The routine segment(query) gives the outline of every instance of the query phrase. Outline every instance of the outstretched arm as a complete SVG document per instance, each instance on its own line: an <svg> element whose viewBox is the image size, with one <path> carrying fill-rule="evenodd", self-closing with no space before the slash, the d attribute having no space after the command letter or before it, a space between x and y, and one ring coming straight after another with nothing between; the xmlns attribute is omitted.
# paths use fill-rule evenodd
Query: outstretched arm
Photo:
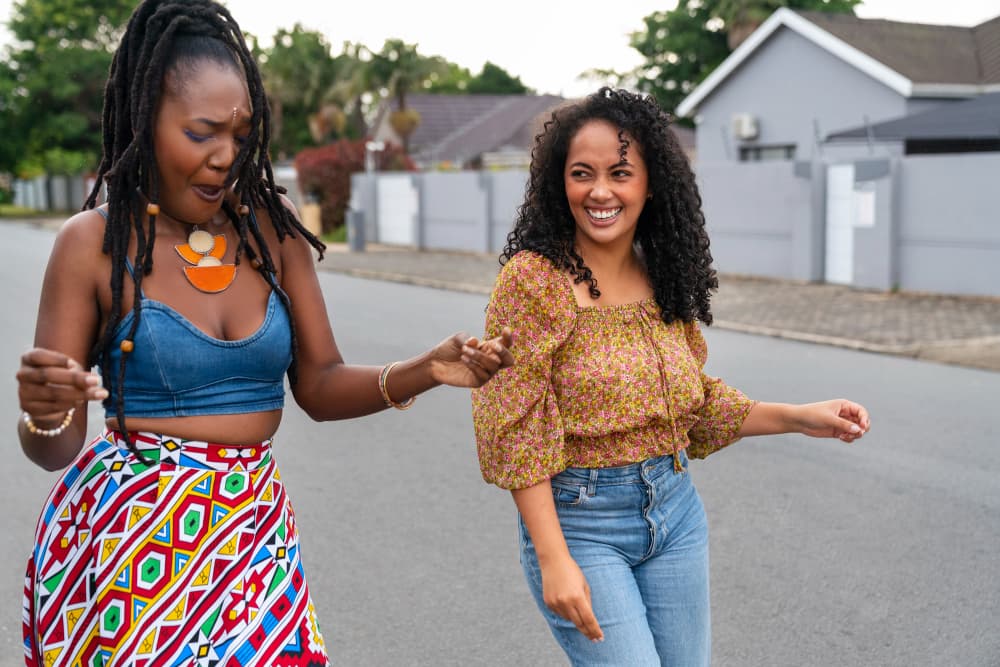
<svg viewBox="0 0 1000 667"><path fill-rule="evenodd" d="M768 403L762 402L755 404L744 421L739 432L739 437L788 433L800 433L814 437L827 437L836 438L849 443L863 436L870 429L870 420L867 410L860 404L844 399L836 399L816 403L802 404Z"/></svg>
<svg viewBox="0 0 1000 667"><path fill-rule="evenodd" d="M292 388L295 399L311 418L320 421L358 417L385 409L387 405L380 390L380 375L384 367L350 365L345 362L336 344L316 272L311 248L302 237L289 237L281 244L282 266L281 285L290 298L297 335L297 360L298 380ZM464 387L480 387L501 368L513 365L514 359L508 348L512 343L509 332L483 342L459 331L430 349L395 364L382 383L390 400L398 404L441 384Z"/></svg>

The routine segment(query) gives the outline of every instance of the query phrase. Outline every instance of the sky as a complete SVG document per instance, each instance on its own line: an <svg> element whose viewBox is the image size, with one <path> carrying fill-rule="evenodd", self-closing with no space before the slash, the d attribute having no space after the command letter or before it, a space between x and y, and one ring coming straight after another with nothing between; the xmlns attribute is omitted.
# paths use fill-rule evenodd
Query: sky
<svg viewBox="0 0 1000 667"><path fill-rule="evenodd" d="M357 3L329 3L310 0L229 0L224 2L243 29L267 43L279 27L291 29L296 22L325 35L336 54L344 41L359 42L377 51L388 37L418 44L418 51L425 56L439 55L478 74L486 60L498 64L537 92L576 96L591 92L596 83L578 80L579 73L594 68L627 71L643 62L638 53L629 46L629 34L643 28L642 18L658 10L674 7L677 0L620 0L600 3L575 0L502 0L498 2L478 2L466 0L368 0ZM916 22L971 26L1000 14L999 0L865 0L855 11L861 17ZM0 22L7 23L13 0L0 0ZM0 25L0 46L10 37Z"/></svg>

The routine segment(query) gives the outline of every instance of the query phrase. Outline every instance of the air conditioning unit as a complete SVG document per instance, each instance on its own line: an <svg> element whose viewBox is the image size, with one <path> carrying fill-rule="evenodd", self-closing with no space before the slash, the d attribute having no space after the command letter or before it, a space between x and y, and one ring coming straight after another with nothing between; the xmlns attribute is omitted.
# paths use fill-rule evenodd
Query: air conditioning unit
<svg viewBox="0 0 1000 667"><path fill-rule="evenodd" d="M759 131L757 118L753 115L749 113L737 113L732 115L732 133L735 138L743 140L757 139Z"/></svg>

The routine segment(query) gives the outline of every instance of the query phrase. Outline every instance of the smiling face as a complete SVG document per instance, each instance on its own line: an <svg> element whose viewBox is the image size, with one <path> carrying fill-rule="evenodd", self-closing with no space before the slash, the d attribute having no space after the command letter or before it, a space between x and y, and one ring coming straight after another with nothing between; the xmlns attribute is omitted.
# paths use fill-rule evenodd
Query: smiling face
<svg viewBox="0 0 1000 667"><path fill-rule="evenodd" d="M159 203L162 211L174 219L193 223L207 223L221 207L225 183L230 169L250 128L250 103L246 84L237 69L209 60L176 69L166 75L163 94L155 122L154 147L160 179Z"/></svg>
<svg viewBox="0 0 1000 667"><path fill-rule="evenodd" d="M640 214L647 200L648 190L648 172L637 143L626 134L620 139L618 128L604 120L593 120L583 124L570 141L564 172L565 189L568 203L576 224L576 246L581 249L594 246L631 248ZM627 149L622 151L622 138L629 142Z"/></svg>

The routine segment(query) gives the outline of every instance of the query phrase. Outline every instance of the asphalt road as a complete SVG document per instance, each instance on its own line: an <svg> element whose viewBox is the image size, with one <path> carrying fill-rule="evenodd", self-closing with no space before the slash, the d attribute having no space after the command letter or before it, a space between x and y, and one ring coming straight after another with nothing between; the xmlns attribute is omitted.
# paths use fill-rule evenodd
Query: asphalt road
<svg viewBox="0 0 1000 667"><path fill-rule="evenodd" d="M715 666L995 666L1000 665L1000 420L997 416L1000 374L744 334L709 331L710 370L761 400L808 401L844 394L867 404L873 416L873 432L853 446L795 436L749 439L690 467L710 516ZM476 463L467 391L443 388L420 397L413 409L339 423L313 424L293 405L288 408L276 441L277 459L290 490L302 536L304 562L334 665L565 665L527 593L518 565L513 504L506 493L482 483ZM19 353L30 345L40 281L53 233L25 226L0 225L0 295L8 313L0 339L0 418L9 423L8 463L0 469L0 502L6 518L0 541L0 667L21 665L20 603L24 564L38 512L55 476L33 467L20 453L12 428L18 415L13 378ZM486 297L321 273L339 346L351 362L374 364L414 354L459 328L479 333Z"/></svg>

